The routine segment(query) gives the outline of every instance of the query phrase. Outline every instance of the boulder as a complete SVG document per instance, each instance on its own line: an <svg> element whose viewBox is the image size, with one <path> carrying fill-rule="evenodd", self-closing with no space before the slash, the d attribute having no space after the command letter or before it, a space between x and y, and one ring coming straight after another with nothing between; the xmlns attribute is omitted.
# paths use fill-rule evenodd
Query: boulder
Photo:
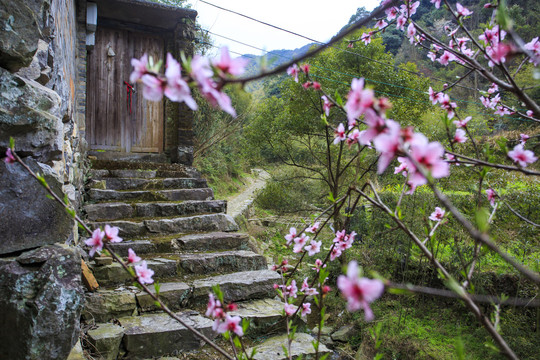
<svg viewBox="0 0 540 360"><path fill-rule="evenodd" d="M60 157L64 141L63 124L59 115L61 99L57 93L36 82L11 73L4 69L0 68L0 150L4 151L9 145L10 136L15 139L15 148L20 155L31 155L43 163Z"/></svg>
<svg viewBox="0 0 540 360"><path fill-rule="evenodd" d="M80 318L84 297L81 282L80 254L72 248L62 245L49 245L22 254L18 257L4 258L0 259L0 324L4 324L0 328L0 359L26 359L31 360L66 359L77 341L80 330Z"/></svg>
<svg viewBox="0 0 540 360"><path fill-rule="evenodd" d="M49 18L49 12L51 5L51 0L0 0L0 35L0 67L6 68L12 71L16 71L22 67L29 66L38 47L38 41L44 34L44 28Z"/></svg>
<svg viewBox="0 0 540 360"><path fill-rule="evenodd" d="M47 193L38 181L29 175L27 171L19 164L7 164L1 160L0 165L0 212L1 216L0 229L2 240L0 244L0 254L6 254L38 247L43 245L66 241L72 232L73 226L73 220L63 207L55 201L46 197ZM49 166L41 164L30 158L25 158L25 163L35 172L42 173L51 188L62 197L61 183L53 175Z"/></svg>
<svg viewBox="0 0 540 360"><path fill-rule="evenodd" d="M342 342L347 342L358 334L358 332L353 324L349 324L341 327L331 335L332 340Z"/></svg>
<svg viewBox="0 0 540 360"><path fill-rule="evenodd" d="M88 330L88 337L90 342L93 346L92 353L98 356L99 359L109 360L113 360L117 359L120 344L124 333L124 329L117 325L108 323L106 324L100 324L94 329Z"/></svg>

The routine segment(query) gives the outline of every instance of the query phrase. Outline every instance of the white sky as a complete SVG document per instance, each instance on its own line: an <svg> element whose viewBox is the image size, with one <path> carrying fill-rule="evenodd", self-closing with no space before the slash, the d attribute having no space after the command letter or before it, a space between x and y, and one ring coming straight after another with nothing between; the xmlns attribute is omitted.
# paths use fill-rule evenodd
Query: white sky
<svg viewBox="0 0 540 360"><path fill-rule="evenodd" d="M320 41L327 41L341 29L358 8L364 6L367 10L371 10L379 4L381 0L267 0L263 1L251 0L206 0L210 3L251 17L314 39ZM310 43L310 41L256 22L229 12L221 10L197 0L189 0L193 8L198 11L198 22L206 29L212 32L268 51L282 49L294 49ZM215 45L219 47L225 45L232 51L242 54L250 54L261 55L261 51L212 35Z"/></svg>

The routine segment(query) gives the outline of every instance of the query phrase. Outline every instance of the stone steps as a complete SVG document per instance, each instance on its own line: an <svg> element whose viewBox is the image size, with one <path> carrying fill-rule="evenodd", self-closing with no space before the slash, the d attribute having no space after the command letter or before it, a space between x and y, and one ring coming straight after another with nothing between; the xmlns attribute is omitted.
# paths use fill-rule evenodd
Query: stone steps
<svg viewBox="0 0 540 360"><path fill-rule="evenodd" d="M149 268L151 268L155 273L153 278L157 280L174 277L183 276L188 277L192 275L201 275L217 273L232 273L242 271L250 271L263 270L267 269L266 261L264 257L250 251L240 250L229 251L205 253L171 254L150 255L145 259ZM99 265L92 261L90 265L95 277L99 284L108 286L118 284L125 284L131 281L130 275L122 268L120 264L115 262L109 265Z"/></svg>
<svg viewBox="0 0 540 360"><path fill-rule="evenodd" d="M126 239L132 239L136 237L172 234L183 234L196 232L213 231L219 231L224 232L237 231L238 227L231 217L222 213L217 214L210 214L189 216L155 219L150 219L135 221L120 220L89 223L92 228L103 227L107 224L113 226L120 227L119 236Z"/></svg>
<svg viewBox="0 0 540 360"><path fill-rule="evenodd" d="M134 201L143 201L147 202L162 201L175 201L198 200L213 200L214 196L213 192L211 188L199 188L195 189L183 189L161 190L140 190L136 191L126 190L122 191L116 190L91 189L87 192L89 201L97 202Z"/></svg>
<svg viewBox="0 0 540 360"><path fill-rule="evenodd" d="M160 252L164 253L179 252L199 252L227 250L249 250L249 238L246 234L226 232L212 232L208 233L197 233L185 235L176 234L163 237L161 236L138 240L127 240L119 243L109 244L118 255L125 257L128 255L128 249L132 248L137 254L142 255Z"/></svg>
<svg viewBox="0 0 540 360"><path fill-rule="evenodd" d="M172 189L170 188L179 189L206 188L208 187L206 179L196 178L121 178L115 177L109 178L105 177L100 180L92 180L89 187L98 189L119 190L151 190Z"/></svg>
<svg viewBox="0 0 540 360"><path fill-rule="evenodd" d="M91 227L118 226L124 242L111 244L113 251L126 258L130 247L143 258L154 272L153 280L160 283L159 296L169 308L210 338L218 336L212 329L213 320L203 317L213 285L219 285L227 303L234 302L240 307L233 314L249 319L252 324L247 335L254 336L280 330L284 325L281 302L273 299L276 295L273 285L280 281L280 275L268 269L265 258L249 250L249 237L245 234L233 233L239 229L232 218L226 214L226 201L213 200L213 192L195 169L181 165L162 163L142 163L112 160L93 160L92 179L88 193L90 203L83 206ZM117 263L102 266L92 260L89 265L101 287L97 292L87 294L83 319L97 325L86 333L97 357L108 359L145 359L191 351L203 345L190 331L161 311L150 295L133 285L131 276ZM154 292L154 284L148 287Z"/></svg>
<svg viewBox="0 0 540 360"><path fill-rule="evenodd" d="M126 218L161 217L167 217L191 215L206 213L226 213L227 202L222 200L188 200L180 202L132 202L134 203L122 202L87 204L83 208L88 220L93 221L117 220Z"/></svg>

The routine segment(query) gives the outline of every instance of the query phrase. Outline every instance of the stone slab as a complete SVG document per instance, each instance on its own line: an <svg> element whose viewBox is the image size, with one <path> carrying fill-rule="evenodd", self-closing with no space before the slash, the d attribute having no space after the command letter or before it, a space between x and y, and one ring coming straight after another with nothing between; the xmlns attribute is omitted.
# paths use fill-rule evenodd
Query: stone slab
<svg viewBox="0 0 540 360"><path fill-rule="evenodd" d="M101 359L108 360L116 360L119 352L119 348L124 334L124 329L120 326L110 323L103 324L98 324L96 328L88 331L88 337L90 342L93 346L93 350L92 353Z"/></svg>
<svg viewBox="0 0 540 360"><path fill-rule="evenodd" d="M195 250L200 251L219 250L231 250L235 249L240 250L248 250L248 235L240 233L212 232L211 233L195 234L186 235L172 240L172 248L179 251L191 251Z"/></svg>
<svg viewBox="0 0 540 360"><path fill-rule="evenodd" d="M99 284L104 286L128 283L131 281L132 277L120 264L116 262L107 266L96 266L92 264L91 268ZM169 277L173 277L177 275L177 261L166 259L153 259L151 260L146 260L148 267L154 271L154 279Z"/></svg>
<svg viewBox="0 0 540 360"><path fill-rule="evenodd" d="M210 253L195 253L185 254L180 256L180 265L184 273L199 274L205 274L218 272L222 273L240 271L262 270L268 268L264 256L248 251L238 250L233 251Z"/></svg>
<svg viewBox="0 0 540 360"><path fill-rule="evenodd" d="M258 271L250 271L240 272L212 277L194 281L193 284L194 289L192 297L190 301L195 304L204 304L208 302L208 295L212 290L212 286L219 285L224 295L225 302L234 302L246 300L260 299L267 297L273 297L277 294L272 286L280 280L280 275L276 272L268 270L260 270Z"/></svg>
<svg viewBox="0 0 540 360"><path fill-rule="evenodd" d="M93 320L96 322L107 322L112 319L134 315L137 309L136 294L137 292L125 289L121 290L102 290L92 293L87 293L85 296L85 306L82 315L84 319L88 321Z"/></svg>
<svg viewBox="0 0 540 360"><path fill-rule="evenodd" d="M286 334L277 337L273 337L256 346L257 352L253 359L256 360L285 360L289 359L285 354L282 347L283 345L287 346L288 339ZM302 355L302 360L315 360L315 350L313 347L312 342L314 339L311 335L303 333L296 333L295 338L291 345L290 355L295 359ZM320 343L319 348L319 356L330 353L332 352L324 345ZM252 349L248 349L247 353L251 353Z"/></svg>
<svg viewBox="0 0 540 360"><path fill-rule="evenodd" d="M184 351L194 350L202 346L201 342L192 332L175 320L171 318L166 314L153 314L134 317L128 317L119 319L120 324L125 328L125 334L123 340L124 346L127 352L126 356L132 359L136 359L148 357L154 357L166 355L174 355ZM217 334L212 331L212 325L213 321L194 313L177 313L178 316L189 325L195 328L210 338L214 338Z"/></svg>
<svg viewBox="0 0 540 360"><path fill-rule="evenodd" d="M95 201L174 201L197 200L213 200L213 192L211 188L200 188L198 189L184 189L162 190L151 190L129 191L92 189L88 192L90 200Z"/></svg>
<svg viewBox="0 0 540 360"><path fill-rule="evenodd" d="M189 297L191 288L188 284L179 282L173 282L169 283L161 283L160 286L159 296L161 299L171 310L176 311L181 309ZM143 292L141 292L136 295L138 304L142 311L149 311L160 310L151 296ZM149 286L151 292L155 294L155 290L153 286Z"/></svg>

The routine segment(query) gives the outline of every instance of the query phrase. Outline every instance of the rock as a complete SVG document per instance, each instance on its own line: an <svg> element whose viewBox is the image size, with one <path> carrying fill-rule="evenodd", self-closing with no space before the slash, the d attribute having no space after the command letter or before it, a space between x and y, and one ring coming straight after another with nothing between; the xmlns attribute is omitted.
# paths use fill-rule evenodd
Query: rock
<svg viewBox="0 0 540 360"><path fill-rule="evenodd" d="M192 234L180 237L172 240L172 245L173 249L181 251L197 250L198 251L208 251L212 250L214 251L231 249L246 250L248 249L248 238L246 234L237 233L213 232L212 233Z"/></svg>
<svg viewBox="0 0 540 360"><path fill-rule="evenodd" d="M31 80L35 80L43 85L47 84L37 80L45 74L46 75L50 74L51 70L47 63L49 44L39 38L38 43L37 50L33 57L32 61L28 67L22 68L17 72L17 74L27 79ZM40 79L44 80L45 78Z"/></svg>
<svg viewBox="0 0 540 360"><path fill-rule="evenodd" d="M96 257L94 260L97 266L100 266L111 265L113 261L112 257L106 256L99 256L100 257Z"/></svg>
<svg viewBox="0 0 540 360"><path fill-rule="evenodd" d="M73 228L73 221L62 206L55 201L48 199L46 190L19 164L7 164L2 161L0 165L0 211L2 219L0 223L0 231L2 238L0 245L0 254L5 254L20 251L58 242L65 242L69 237ZM58 195L62 196L61 185L52 175L43 175L50 186ZM34 160L30 158L23 159L34 172L44 173L43 168Z"/></svg>
<svg viewBox="0 0 540 360"><path fill-rule="evenodd" d="M79 339L68 356L67 360L86 360L80 341Z"/></svg>
<svg viewBox="0 0 540 360"><path fill-rule="evenodd" d="M31 64L34 54L38 48L38 40L43 32L45 19L48 19L48 13L51 6L50 0L34 0L30 1L22 0L1 0L0 3L0 36L0 67L6 68L12 71L16 71L20 68Z"/></svg>
<svg viewBox="0 0 540 360"><path fill-rule="evenodd" d="M285 319L283 315L283 301L272 299L264 299L237 303L238 309L229 313L232 316L239 316L243 319L250 320L250 325L247 332L247 336L256 336L266 334L270 331L285 331L286 327Z"/></svg>
<svg viewBox="0 0 540 360"><path fill-rule="evenodd" d="M6 149L9 145L10 136L15 139L15 148L20 155L30 154L36 159L43 162L59 158L64 145L63 134L63 125L59 115L61 100L58 94L34 81L26 79L0 68L0 148Z"/></svg>
<svg viewBox="0 0 540 360"><path fill-rule="evenodd" d="M284 360L288 359L285 354L282 348L283 345L287 346L287 334L271 338L256 346L257 352L253 358L255 360ZM302 360L311 360L315 359L315 350L313 347L312 342L314 339L311 335L303 333L297 333L291 347L290 355L294 359L303 354ZM332 352L324 345L320 343L319 348L319 356L330 353ZM253 349L248 349L247 353L250 354Z"/></svg>
<svg viewBox="0 0 540 360"><path fill-rule="evenodd" d="M200 274L204 274L220 272L248 271L255 270L262 270L267 268L266 261L264 257L249 251L231 251L212 253L196 253L180 255L180 265L186 273Z"/></svg>
<svg viewBox="0 0 540 360"><path fill-rule="evenodd" d="M108 323L106 324L99 324L96 329L89 330L88 332L89 342L94 346L92 353L100 357L98 359L113 360L117 359L119 349L124 333L124 329L120 326Z"/></svg>
<svg viewBox="0 0 540 360"><path fill-rule="evenodd" d="M356 330L354 325L350 324L351 325L347 325L343 326L335 332L331 334L331 337L333 341L347 342L353 337L357 334L357 330Z"/></svg>
<svg viewBox="0 0 540 360"><path fill-rule="evenodd" d="M85 297L86 300L84 309L82 315L85 320L95 320L95 322L106 322L112 319L122 317L133 315L136 311L137 307L136 296L135 292L128 290L123 290L119 291L115 290L101 290L94 293L87 293Z"/></svg>
<svg viewBox="0 0 540 360"><path fill-rule="evenodd" d="M4 324L0 329L0 359L66 359L79 337L81 311L84 298L81 282L80 256L77 250L63 245L49 245L20 256L20 261L16 258L1 258L0 263L0 324Z"/></svg>
<svg viewBox="0 0 540 360"><path fill-rule="evenodd" d="M334 331L335 330L331 327L327 326L323 326L322 330L321 331L320 341L325 345L330 348L334 348L334 342L332 339L331 335ZM318 335L318 326L317 326L311 330L312 335L316 338Z"/></svg>

